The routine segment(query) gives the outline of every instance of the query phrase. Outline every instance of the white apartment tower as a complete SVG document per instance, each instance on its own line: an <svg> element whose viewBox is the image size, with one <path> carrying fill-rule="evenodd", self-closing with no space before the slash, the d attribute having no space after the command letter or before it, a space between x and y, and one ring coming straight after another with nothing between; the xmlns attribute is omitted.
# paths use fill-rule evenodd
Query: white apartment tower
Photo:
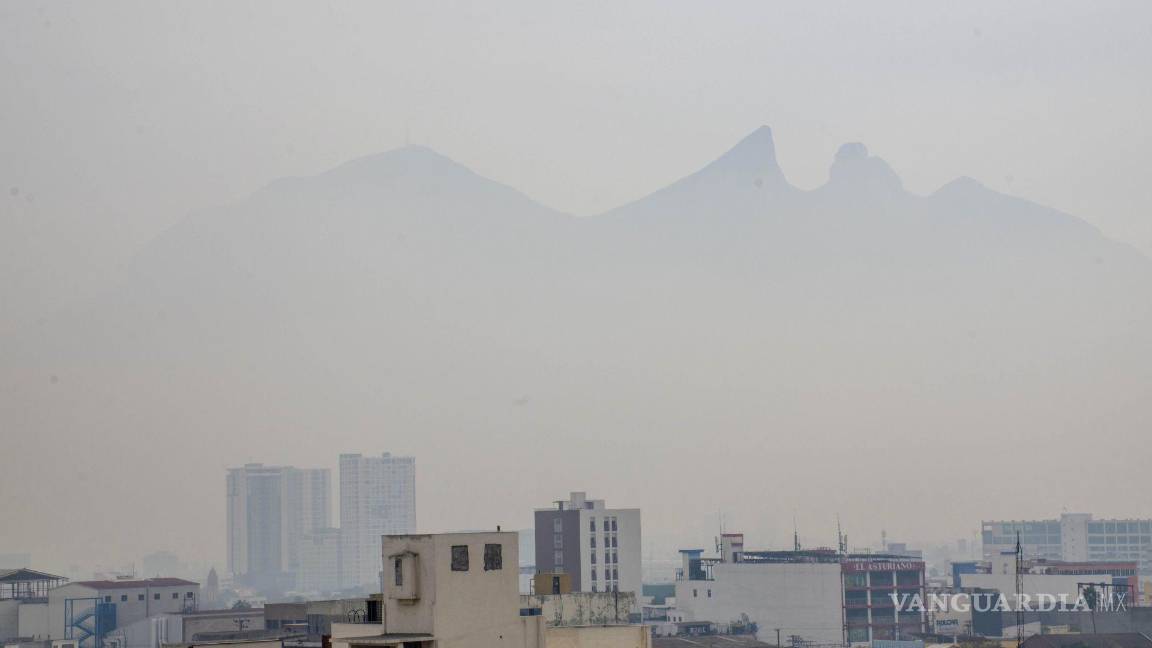
<svg viewBox="0 0 1152 648"><path fill-rule="evenodd" d="M330 485L330 471L326 469L297 468L288 466L270 466L254 463L237 468L228 468L226 477L228 570L234 577L254 586L273 589L293 587L293 578L299 567L301 542L305 536L331 526Z"/></svg>
<svg viewBox="0 0 1152 648"><path fill-rule="evenodd" d="M641 511L636 508L607 508L603 500L589 500L584 492L572 492L568 500L557 500L554 507L535 511L536 568L538 573L569 573L573 591L598 592L616 591L642 593L641 534Z"/></svg>
<svg viewBox="0 0 1152 648"><path fill-rule="evenodd" d="M370 592L380 592L380 573L382 568L381 539L383 535L411 534L416 531L415 462L414 457L400 457L386 453L377 457L354 454L341 454L340 461L341 586L345 588L361 586Z"/></svg>

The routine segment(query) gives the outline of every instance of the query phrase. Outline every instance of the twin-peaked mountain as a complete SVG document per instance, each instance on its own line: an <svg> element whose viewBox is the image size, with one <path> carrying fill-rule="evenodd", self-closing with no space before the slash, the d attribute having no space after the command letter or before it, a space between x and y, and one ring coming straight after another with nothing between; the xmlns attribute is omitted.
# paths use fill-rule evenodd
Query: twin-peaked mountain
<svg viewBox="0 0 1152 648"><path fill-rule="evenodd" d="M706 167L646 197L598 216L577 218L547 208L426 148L410 147L350 162L317 176L280 180L233 206L190 216L138 255L121 283L101 297L56 315L3 346L4 420L25 432L34 448L108 458L107 446L73 439L79 429L122 449L143 435L187 459L190 472L226 446L247 457L277 438L316 452L340 439L346 447L393 448L438 459L442 477L486 483L543 457L560 457L581 476L622 488L642 465L653 488L670 488L685 465L705 471L699 478L752 498L740 475L759 474L758 488L780 487L820 466L821 480L848 506L891 487L873 477L896 456L911 481L938 475L917 457L980 456L983 468L1001 476L1036 444L1057 444L1063 456L1125 471L1128 460L1093 444L1103 429L1119 444L1146 432L1152 351L1152 263L1075 217L959 179L926 196L908 193L891 167L860 144L844 144L832 162L827 183L809 192L790 185L776 160L771 131L762 127ZM573 484L561 470L533 474L538 481L557 480L558 493ZM710 510L709 494L686 494L684 504ZM1072 479L1048 489L1078 493Z"/></svg>

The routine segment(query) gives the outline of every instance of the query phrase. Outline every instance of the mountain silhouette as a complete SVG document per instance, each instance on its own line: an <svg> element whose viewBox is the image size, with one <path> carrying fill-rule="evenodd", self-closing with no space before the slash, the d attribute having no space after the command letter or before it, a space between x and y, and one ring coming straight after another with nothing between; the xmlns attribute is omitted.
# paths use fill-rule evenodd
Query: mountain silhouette
<svg viewBox="0 0 1152 648"><path fill-rule="evenodd" d="M509 479L532 466L551 465L538 479L610 485L620 471L650 470L652 486L695 510L715 510L709 494L676 490L685 476L725 488L736 506L757 507L763 493L743 491L739 475L762 474L764 489L785 489L818 466L821 481L846 509L866 508L893 496L880 482L891 447L956 459L981 452L980 477L1027 489L1011 468L1032 443L1059 443L1087 463L1136 470L1089 440L1104 427L1116 443L1138 443L1151 406L1141 398L1152 362L1152 263L1080 219L960 178L925 196L907 192L893 168L861 144L844 144L831 162L828 183L808 191L790 185L777 162L771 130L763 126L702 169L638 200L600 215L578 218L552 210L427 148L410 147L352 161L319 175L279 180L232 206L190 215L137 255L118 285L4 341L0 406L35 451L64 452L87 429L77 458L107 462L163 442L179 456L178 477L206 473L213 485L222 447L237 455L333 456L344 448L403 448L422 457L430 508L421 528L454 523L438 506L457 496L485 515L495 509L484 491L513 497ZM940 476L941 462L903 463L898 477L920 483ZM188 505L211 521L218 505L213 490ZM910 496L907 506L928 507L930 501ZM166 471L154 467L144 476L164 480Z"/></svg>

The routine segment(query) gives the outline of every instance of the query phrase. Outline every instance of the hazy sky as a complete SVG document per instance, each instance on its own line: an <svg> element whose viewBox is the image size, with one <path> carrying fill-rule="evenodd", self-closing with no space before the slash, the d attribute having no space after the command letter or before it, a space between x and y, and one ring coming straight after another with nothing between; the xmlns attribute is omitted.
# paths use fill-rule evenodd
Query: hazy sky
<svg viewBox="0 0 1152 648"><path fill-rule="evenodd" d="M1152 196L1147 149L1152 136L1152 7L1143 2L887 3L495 3L496 7L457 3L76 3L4 3L0 8L0 59L5 99L0 105L0 179L32 196L43 209L83 206L87 226L131 235L114 242L135 243L192 209L230 201L279 176L314 173L350 158L416 142L432 147L557 209L583 215L606 210L685 175L762 123L774 127L782 165L793 184L808 188L824 181L832 154L843 141L863 141L893 165L913 191L929 192L960 174L1084 217L1122 240L1152 252ZM5 204L5 221L17 218Z"/></svg>
<svg viewBox="0 0 1152 648"><path fill-rule="evenodd" d="M317 173L347 160L411 143L425 144L558 210L589 216L642 196L700 167L763 123L773 127L780 161L790 182L807 189L822 184L837 146L859 140L892 165L911 191L926 193L961 175L1082 217L1112 237L1152 254L1152 118L1152 4L1145 2L791 2L413 3L271 2L0 2L0 269L4 274L0 326L18 326L97 286L147 241L191 211L235 201L279 177ZM21 432L5 427L7 453ZM564 493L546 493L537 499L545 503Z"/></svg>

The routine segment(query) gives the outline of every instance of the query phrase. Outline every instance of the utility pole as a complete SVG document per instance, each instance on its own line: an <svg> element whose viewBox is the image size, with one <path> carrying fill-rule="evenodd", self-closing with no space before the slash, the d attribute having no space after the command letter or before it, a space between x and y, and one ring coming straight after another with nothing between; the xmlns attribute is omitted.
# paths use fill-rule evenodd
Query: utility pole
<svg viewBox="0 0 1152 648"><path fill-rule="evenodd" d="M777 648L781 648L781 628L775 628L776 635L777 641Z"/></svg>

